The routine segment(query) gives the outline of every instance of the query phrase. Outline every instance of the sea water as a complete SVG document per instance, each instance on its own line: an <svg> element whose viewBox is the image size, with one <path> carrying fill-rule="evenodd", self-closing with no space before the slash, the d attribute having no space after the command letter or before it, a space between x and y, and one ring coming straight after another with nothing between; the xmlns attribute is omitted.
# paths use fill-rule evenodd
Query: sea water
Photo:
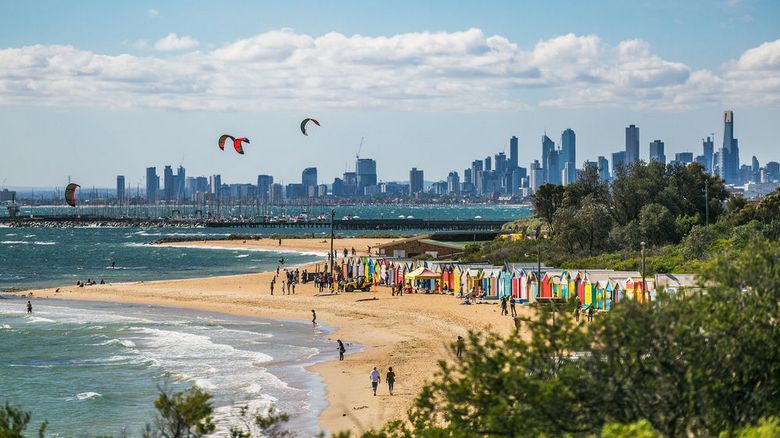
<svg viewBox="0 0 780 438"><path fill-rule="evenodd" d="M305 370L305 366L334 355L337 350L326 339L327 329L314 329L307 323L253 319L151 306L33 299L34 313L26 314L26 298L6 295L0 301L0 403L9 402L31 412L34 424L49 421L49 436L74 436L108 434L117 436L124 430L131 436L138 436L145 425L154 421L154 402L161 390L181 390L195 384L213 394L218 427L224 432L235 419L240 405L261 410L273 404L278 410L293 415L288 427L303 436L313 436L319 432L318 415L325 405L323 385L318 376Z"/></svg>
<svg viewBox="0 0 780 438"><path fill-rule="evenodd" d="M236 230L215 230L198 228L178 229L164 229L79 227L81 228L0 228L0 291L12 289L20 290L43 287L69 285L88 280L112 282L161 280L177 278L188 278L260 272L274 270L283 257L285 266L308 263L323 259L326 253L195 247L186 248L150 245L157 238L175 236L191 236L195 240L226 236Z"/></svg>

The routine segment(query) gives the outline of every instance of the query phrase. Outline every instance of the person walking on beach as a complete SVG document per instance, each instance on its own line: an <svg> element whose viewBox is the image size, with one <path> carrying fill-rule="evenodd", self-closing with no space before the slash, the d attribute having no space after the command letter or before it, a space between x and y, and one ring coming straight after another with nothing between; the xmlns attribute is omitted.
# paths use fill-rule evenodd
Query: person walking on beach
<svg viewBox="0 0 780 438"><path fill-rule="evenodd" d="M581 304L578 303L576 307L574 312L575 322L579 322L580 318L580 315L582 308Z"/></svg>
<svg viewBox="0 0 780 438"><path fill-rule="evenodd" d="M316 313L314 309L311 310L312 316L312 321L313 327L315 327L317 326L316 319Z"/></svg>
<svg viewBox="0 0 780 438"><path fill-rule="evenodd" d="M588 309L587 315L587 319L589 323L592 322L594 313L594 310L592 306L591 305Z"/></svg>
<svg viewBox="0 0 780 438"><path fill-rule="evenodd" d="M292 294L295 294L295 286L296 282L294 280L291 284L291 288Z"/></svg>
<svg viewBox="0 0 780 438"><path fill-rule="evenodd" d="M278 246L281 246L282 244L282 240L280 237L278 240Z"/></svg>
<svg viewBox="0 0 780 438"><path fill-rule="evenodd" d="M376 367L373 367L373 369L370 374L369 376L371 383L374 397L375 396L376 396L377 389L379 384L381 380L380 374Z"/></svg>
<svg viewBox="0 0 780 438"><path fill-rule="evenodd" d="M339 360L342 361L344 360L345 347L343 343L340 339L337 340L338 346L339 356Z"/></svg>
<svg viewBox="0 0 780 438"><path fill-rule="evenodd" d="M515 300L511 297L509 297L510 309L512 318L517 316L516 305Z"/></svg>
<svg viewBox="0 0 780 438"><path fill-rule="evenodd" d="M503 316L508 314L507 309L507 301L506 297L502 297L501 300L501 315Z"/></svg>
<svg viewBox="0 0 780 438"><path fill-rule="evenodd" d="M461 358L464 350L465 344L465 342L462 336L458 336L456 342L456 356L457 358Z"/></svg>
<svg viewBox="0 0 780 438"><path fill-rule="evenodd" d="M283 280L281 284L281 291L282 295L285 295L286 287L286 282Z"/></svg>
<svg viewBox="0 0 780 438"><path fill-rule="evenodd" d="M272 280L270 283L270 295L273 296L275 280Z"/></svg>
<svg viewBox="0 0 780 438"><path fill-rule="evenodd" d="M27 312L28 314L32 314L32 306L31 301L28 300L27 305Z"/></svg>
<svg viewBox="0 0 780 438"><path fill-rule="evenodd" d="M387 372L386 375L386 381L388 385L388 389L391 396L393 395L393 391L395 379L395 374L392 367L389 367Z"/></svg>

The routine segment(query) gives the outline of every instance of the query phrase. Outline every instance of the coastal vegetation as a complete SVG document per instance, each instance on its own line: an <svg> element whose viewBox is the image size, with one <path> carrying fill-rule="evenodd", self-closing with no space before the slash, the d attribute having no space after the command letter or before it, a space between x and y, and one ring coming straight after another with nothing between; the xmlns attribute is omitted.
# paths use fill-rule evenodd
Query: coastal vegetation
<svg viewBox="0 0 780 438"><path fill-rule="evenodd" d="M619 170L615 179L610 183L600 180L596 169L585 168L577 181L565 187L549 184L541 186L533 199L534 215L506 225L505 229L529 236L541 224L541 239L501 239L467 246L463 261L486 261L496 264L507 262L537 262L537 253L544 264L567 269L596 269L639 270L641 263L641 244L645 242L646 273L697 272L705 261L725 249L744 246L753 237L760 236L774 243L780 236L780 190L755 201L729 195L721 179L709 174L698 164L664 166L656 161L649 164L639 163Z"/></svg>

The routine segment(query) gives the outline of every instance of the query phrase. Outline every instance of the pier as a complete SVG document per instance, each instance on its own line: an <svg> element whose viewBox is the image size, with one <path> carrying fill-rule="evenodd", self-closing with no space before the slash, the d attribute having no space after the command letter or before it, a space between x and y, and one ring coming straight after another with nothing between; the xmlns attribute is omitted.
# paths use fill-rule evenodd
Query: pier
<svg viewBox="0 0 780 438"><path fill-rule="evenodd" d="M18 227L58 227L81 226L116 227L199 227L222 228L295 229L330 229L330 221L315 220L303 221L286 221L239 219L209 220L205 219L173 218L149 219L93 216L85 215L81 216L40 216L11 218L7 217L0 218L0 224ZM438 231L497 231L506 223L514 219L415 219L394 219L342 219L333 221L333 229L338 230L415 230Z"/></svg>

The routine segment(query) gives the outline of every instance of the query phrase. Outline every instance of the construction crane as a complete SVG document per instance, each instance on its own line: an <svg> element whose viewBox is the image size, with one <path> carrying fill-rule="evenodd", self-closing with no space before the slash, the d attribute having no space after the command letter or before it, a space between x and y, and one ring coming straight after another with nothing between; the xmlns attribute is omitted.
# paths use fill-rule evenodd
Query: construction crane
<svg viewBox="0 0 780 438"><path fill-rule="evenodd" d="M356 159L359 159L359 155L362 149L363 144L364 140L364 138L362 135L361 140L359 146L359 148L356 154Z"/></svg>

